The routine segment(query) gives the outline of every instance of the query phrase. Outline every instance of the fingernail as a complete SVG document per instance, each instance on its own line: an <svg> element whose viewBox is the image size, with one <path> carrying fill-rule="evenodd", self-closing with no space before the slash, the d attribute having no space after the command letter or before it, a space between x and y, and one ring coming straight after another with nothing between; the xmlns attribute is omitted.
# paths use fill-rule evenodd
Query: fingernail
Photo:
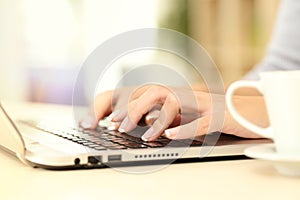
<svg viewBox="0 0 300 200"><path fill-rule="evenodd" d="M157 118L157 116L149 115L147 115L145 119L147 124L148 125L152 125L153 123Z"/></svg>
<svg viewBox="0 0 300 200"><path fill-rule="evenodd" d="M121 113L121 110L116 110L114 111L106 118L110 121L115 120L113 119Z"/></svg>
<svg viewBox="0 0 300 200"><path fill-rule="evenodd" d="M113 130L117 130L119 126L119 123L117 123L111 122L109 126L106 128L111 131Z"/></svg>
<svg viewBox="0 0 300 200"><path fill-rule="evenodd" d="M154 130L153 127L150 127L144 134L141 138L143 141L149 141L153 135L154 134Z"/></svg>
<svg viewBox="0 0 300 200"><path fill-rule="evenodd" d="M166 131L164 132L166 137L170 138L171 139L175 137L176 135L176 131L174 130L166 129L168 130L164 130Z"/></svg>
<svg viewBox="0 0 300 200"><path fill-rule="evenodd" d="M92 118L88 117L89 118L84 119L80 124L81 127L85 129L88 129L93 127L94 121Z"/></svg>
<svg viewBox="0 0 300 200"><path fill-rule="evenodd" d="M152 120L156 117L154 116L149 114L149 115L146 116L146 120Z"/></svg>
<svg viewBox="0 0 300 200"><path fill-rule="evenodd" d="M129 124L129 120L128 115L123 121L120 126L118 130L118 131L123 133L126 132L127 128Z"/></svg>
<svg viewBox="0 0 300 200"><path fill-rule="evenodd" d="M111 123L108 119L107 121L107 118L106 118L102 120L99 120L98 125L98 126L107 128L110 124Z"/></svg>

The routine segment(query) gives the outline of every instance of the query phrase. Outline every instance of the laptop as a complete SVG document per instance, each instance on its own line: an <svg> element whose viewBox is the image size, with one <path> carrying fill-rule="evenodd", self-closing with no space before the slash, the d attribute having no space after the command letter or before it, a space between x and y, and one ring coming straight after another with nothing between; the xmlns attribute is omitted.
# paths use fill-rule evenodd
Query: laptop
<svg viewBox="0 0 300 200"><path fill-rule="evenodd" d="M65 117L61 113L53 114L56 110L48 106L39 105L38 110L41 116L41 121L38 114L31 113L31 108L21 117L12 117L15 111L10 111L5 104L0 103L0 148L17 157L25 164L34 167L49 169L62 169L95 168L121 166L125 166L166 164L170 164L175 162L200 161L206 158L223 159L230 159L234 157L243 155L244 149L253 145L270 142L270 140L264 139L245 139L216 132L200 137L194 139L178 140L170 140L162 136L155 141L151 142L145 142L140 138L149 127L145 126L141 126L129 133L121 133L117 131L108 130L105 126L100 126L95 130L85 130L71 123L64 122ZM51 115L51 119L47 120L42 119L42 115ZM36 116L34 118L30 117L32 115ZM53 113L48 112L52 109ZM30 106L34 108L34 104Z"/></svg>

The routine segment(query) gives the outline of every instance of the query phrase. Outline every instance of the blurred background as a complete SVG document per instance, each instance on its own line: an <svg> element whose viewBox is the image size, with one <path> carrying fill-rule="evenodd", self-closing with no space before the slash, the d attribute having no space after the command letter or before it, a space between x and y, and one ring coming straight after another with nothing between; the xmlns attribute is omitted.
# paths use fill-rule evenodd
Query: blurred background
<svg viewBox="0 0 300 200"><path fill-rule="evenodd" d="M104 41L125 31L140 28L159 27L173 29L188 35L200 43L208 52L218 67L226 85L240 78L249 70L262 59L271 35L279 3L279 0L0 0L0 99L20 101L48 102L53 103L72 104L72 97L73 85L80 66L91 52ZM119 64L125 68L136 65L141 60L147 60L143 55L126 58L126 64ZM173 68L179 68L185 73L192 73L190 66L182 65L174 58L170 58ZM108 90L114 83L122 73L121 69L117 73L113 73L106 84ZM138 78L143 78L141 73Z"/></svg>

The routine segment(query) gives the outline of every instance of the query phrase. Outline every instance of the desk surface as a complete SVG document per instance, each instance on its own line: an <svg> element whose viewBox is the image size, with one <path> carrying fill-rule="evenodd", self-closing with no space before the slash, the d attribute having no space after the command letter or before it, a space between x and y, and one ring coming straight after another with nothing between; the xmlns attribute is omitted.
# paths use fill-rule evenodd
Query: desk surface
<svg viewBox="0 0 300 200"><path fill-rule="evenodd" d="M183 164L174 164L152 173L138 174L130 174L114 170L109 168L101 169L83 170L53 171L29 167L7 153L0 151L0 199L65 199L63 200L87 199L195 199L300 199L300 178L296 178L283 176L277 173L270 163L264 161L252 160L227 161L213 162L203 162Z"/></svg>

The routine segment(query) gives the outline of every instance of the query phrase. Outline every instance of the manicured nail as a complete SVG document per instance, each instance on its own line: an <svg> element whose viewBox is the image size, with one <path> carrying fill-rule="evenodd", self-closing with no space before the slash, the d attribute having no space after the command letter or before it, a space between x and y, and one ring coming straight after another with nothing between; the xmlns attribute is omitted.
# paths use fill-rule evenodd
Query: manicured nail
<svg viewBox="0 0 300 200"><path fill-rule="evenodd" d="M115 120L113 119L121 113L121 110L116 110L114 111L106 118L110 121Z"/></svg>
<svg viewBox="0 0 300 200"><path fill-rule="evenodd" d="M98 126L107 128L110 124L111 123L109 120L108 121L106 117L105 119L101 120L98 122Z"/></svg>
<svg viewBox="0 0 300 200"><path fill-rule="evenodd" d="M129 124L129 120L128 115L123 121L120 126L118 130L118 131L123 133L126 132L127 129Z"/></svg>
<svg viewBox="0 0 300 200"><path fill-rule="evenodd" d="M94 121L91 117L87 117L89 118L84 119L80 124L81 127L85 129L89 129L93 127L94 123Z"/></svg>
<svg viewBox="0 0 300 200"><path fill-rule="evenodd" d="M176 135L176 131L173 130L172 132L170 129L168 129L164 131L166 137L171 139L175 137Z"/></svg>
<svg viewBox="0 0 300 200"><path fill-rule="evenodd" d="M154 131L153 127L150 127L144 134L141 138L143 141L147 141L151 140L152 137L154 133Z"/></svg>
<svg viewBox="0 0 300 200"><path fill-rule="evenodd" d="M145 119L147 124L148 125L152 125L154 122L158 117L153 115L147 115Z"/></svg>
<svg viewBox="0 0 300 200"><path fill-rule="evenodd" d="M108 127L107 125L107 129L111 131L116 130L118 130L118 128L120 124L118 123L111 122L109 125Z"/></svg>

